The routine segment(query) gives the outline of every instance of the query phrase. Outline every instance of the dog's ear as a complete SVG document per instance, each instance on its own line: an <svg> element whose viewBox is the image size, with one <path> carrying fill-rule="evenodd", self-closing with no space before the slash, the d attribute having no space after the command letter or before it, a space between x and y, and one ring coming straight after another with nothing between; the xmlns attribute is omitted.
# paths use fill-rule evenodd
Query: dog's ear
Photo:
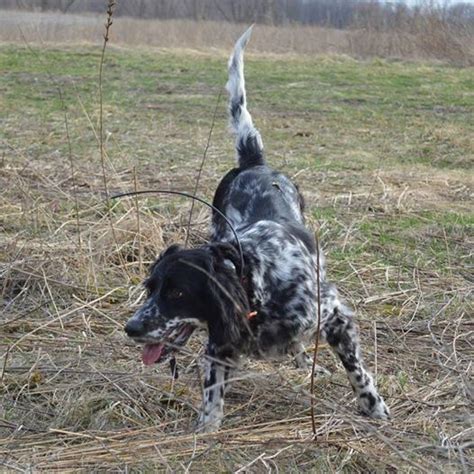
<svg viewBox="0 0 474 474"><path fill-rule="evenodd" d="M210 247L214 258L217 263L221 263L226 267L235 269L236 273L239 274L241 273L241 262L239 253L234 246L228 243L218 243L216 244L212 244Z"/></svg>
<svg viewBox="0 0 474 474"><path fill-rule="evenodd" d="M224 270L229 263L233 265L237 268L240 267L239 253L230 245L226 244L221 244L217 245L213 245L215 254L214 257L217 260L212 267L209 277L209 285L213 296L212 298L214 310L209 322L210 339L215 343L217 347L238 347L243 334L247 331L246 316L249 311L249 305L247 295L241 283L238 275L235 271L229 272Z"/></svg>

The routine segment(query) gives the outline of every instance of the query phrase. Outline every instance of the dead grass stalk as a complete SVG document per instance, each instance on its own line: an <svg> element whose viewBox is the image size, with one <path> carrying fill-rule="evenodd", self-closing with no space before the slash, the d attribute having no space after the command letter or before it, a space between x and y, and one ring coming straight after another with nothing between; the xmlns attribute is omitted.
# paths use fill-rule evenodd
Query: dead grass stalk
<svg viewBox="0 0 474 474"><path fill-rule="evenodd" d="M340 30L315 26L289 25L281 26L260 25L252 43L252 51L269 54L303 54L307 55L340 54L362 57L376 57L399 58L411 60L438 60L459 65L472 65L474 61L474 36L472 28L449 25L433 14L418 18L414 21L389 29L382 30L369 23L347 30ZM147 46L168 48L229 51L242 28L239 24L184 20L145 20L120 17L115 20L120 26L111 34L114 44L126 46ZM99 43L102 29L101 20L95 15L78 15L54 13L35 13L20 11L2 11L0 18L0 41L9 42L21 41L17 25L22 27L28 41L34 43L40 38L46 43Z"/></svg>

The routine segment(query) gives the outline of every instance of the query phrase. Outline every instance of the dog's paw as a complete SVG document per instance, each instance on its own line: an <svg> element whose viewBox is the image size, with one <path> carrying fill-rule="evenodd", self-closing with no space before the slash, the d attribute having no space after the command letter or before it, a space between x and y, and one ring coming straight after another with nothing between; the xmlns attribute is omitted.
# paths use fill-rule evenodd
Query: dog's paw
<svg viewBox="0 0 474 474"><path fill-rule="evenodd" d="M199 417L195 431L198 433L212 433L218 431L221 425L221 418L213 417L202 413Z"/></svg>
<svg viewBox="0 0 474 474"><path fill-rule="evenodd" d="M331 371L320 365L316 364L314 370L314 375L317 377L326 377L332 375ZM300 362L300 363L296 362L295 367L299 370L309 371L310 375L313 366L312 361L310 358L309 360L305 360L304 364Z"/></svg>
<svg viewBox="0 0 474 474"><path fill-rule="evenodd" d="M386 404L381 396L376 393L366 392L362 392L359 396L358 400L360 409L363 414L372 418L377 419L387 420L391 418L390 411Z"/></svg>
<svg viewBox="0 0 474 474"><path fill-rule="evenodd" d="M313 359L310 355L305 352L301 352L301 353L295 356L294 361L295 366L297 369L308 370L311 372L313 365ZM314 370L314 374L319 377L324 376L330 376L331 372L323 366L316 364Z"/></svg>
<svg viewBox="0 0 474 474"><path fill-rule="evenodd" d="M332 375L332 372L324 367L316 364L314 370L314 376L317 378L328 377ZM299 370L304 370L307 375L308 379L311 375L312 365L308 367L306 367L303 369L298 367L298 371Z"/></svg>
<svg viewBox="0 0 474 474"><path fill-rule="evenodd" d="M331 371L324 367L317 364L315 365L314 374L318 377L331 376Z"/></svg>
<svg viewBox="0 0 474 474"><path fill-rule="evenodd" d="M220 427L221 423L219 422L211 422L205 423L203 424L199 422L197 425L196 429L196 433L213 433L218 431Z"/></svg>

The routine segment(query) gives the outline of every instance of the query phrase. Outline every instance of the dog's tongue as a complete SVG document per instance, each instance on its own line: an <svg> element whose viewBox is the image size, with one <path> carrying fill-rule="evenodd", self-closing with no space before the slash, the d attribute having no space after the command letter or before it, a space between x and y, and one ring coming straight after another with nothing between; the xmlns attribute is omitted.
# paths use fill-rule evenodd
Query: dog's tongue
<svg viewBox="0 0 474 474"><path fill-rule="evenodd" d="M152 365L160 359L164 346L165 345L161 343L156 344L145 344L142 355L142 360L145 365Z"/></svg>

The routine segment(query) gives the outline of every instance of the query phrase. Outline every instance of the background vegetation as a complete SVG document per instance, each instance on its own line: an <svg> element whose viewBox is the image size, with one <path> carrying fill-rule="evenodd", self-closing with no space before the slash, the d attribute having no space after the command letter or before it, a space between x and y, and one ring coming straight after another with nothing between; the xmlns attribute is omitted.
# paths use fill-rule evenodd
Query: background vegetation
<svg viewBox="0 0 474 474"><path fill-rule="evenodd" d="M132 0L118 3L116 14L120 16L120 27L112 30L113 43L129 46L133 44L164 47L223 48L228 50L245 23L261 23L261 41L254 45L257 51L272 53L287 52L310 54L328 53L346 54L356 57L380 57L414 59L437 59L460 65L474 65L474 3L421 1L411 6L401 2L389 2L350 0ZM100 42L100 30L104 0L0 0L0 8L7 8L0 17L0 41L55 42Z"/></svg>
<svg viewBox="0 0 474 474"><path fill-rule="evenodd" d="M232 22L279 24L285 24L293 22L301 24L314 24L338 28L345 28L366 23L387 28L396 26L411 20L415 21L426 16L438 16L442 21L466 25L474 21L474 7L472 3L460 1L442 1L424 0L408 3L401 1L386 2L377 0L129 0L118 4L114 14L142 18L210 20ZM103 0L0 0L0 8L7 8L42 11L56 10L65 13L103 12L104 4Z"/></svg>
<svg viewBox="0 0 474 474"><path fill-rule="evenodd" d="M179 358L180 378L174 382L166 365L144 368L140 361L140 349L124 337L122 326L139 302L147 266L167 244L184 241L190 202L164 196L106 204L104 178L110 193L126 190L166 188L192 192L211 127L214 108L225 83L227 51L221 50L238 36L241 26L221 27L218 23L142 22L140 28L173 28L182 48L127 47L128 18L115 20L104 66L103 107L104 167L99 152L100 115L98 74L103 19L60 14L60 18L84 21L95 45L79 44L44 43L60 36L21 22L22 36L0 45L0 268L1 290L0 352L0 462L5 470L93 470L284 471L359 471L472 472L472 394L469 377L472 361L472 167L474 154L473 69L443 62L353 58L346 55L298 53L283 42L316 32L318 27L256 27L245 63L251 111L263 137L270 163L296 180L307 198L309 226L319 230L328 261L328 273L358 314L365 357L392 412L392 422L378 422L359 417L343 368L328 350L321 350L318 361L333 372L316 380L316 441L311 433L309 375L292 367L291 361L247 363L229 393L223 430L210 436L192 434L200 399L201 334ZM225 98L217 103L217 114L198 195L211 199L221 175L233 165L233 144L227 129ZM205 241L209 217L206 208L195 211L191 232L193 245ZM210 36L229 29L223 40L210 45ZM57 14L43 13L32 18L40 22ZM193 34L203 37L201 44L190 41ZM166 41L166 36L158 29L155 36ZM56 30L65 34L64 22Z"/></svg>

